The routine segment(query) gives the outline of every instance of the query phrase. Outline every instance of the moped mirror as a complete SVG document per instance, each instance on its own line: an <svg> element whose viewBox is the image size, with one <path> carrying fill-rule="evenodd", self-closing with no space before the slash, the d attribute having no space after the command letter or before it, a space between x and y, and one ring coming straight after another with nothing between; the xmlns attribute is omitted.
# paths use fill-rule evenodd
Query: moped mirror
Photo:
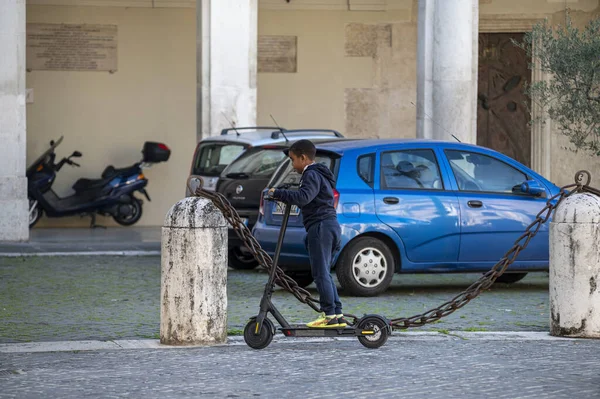
<svg viewBox="0 0 600 399"><path fill-rule="evenodd" d="M82 153L78 151L74 151L71 156L72 157L81 157L82 155Z"/></svg>

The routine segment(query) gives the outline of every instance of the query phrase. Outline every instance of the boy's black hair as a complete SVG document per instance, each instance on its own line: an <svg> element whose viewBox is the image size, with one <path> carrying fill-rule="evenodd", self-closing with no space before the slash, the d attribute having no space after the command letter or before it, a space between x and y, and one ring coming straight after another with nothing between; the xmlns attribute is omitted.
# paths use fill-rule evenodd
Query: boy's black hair
<svg viewBox="0 0 600 399"><path fill-rule="evenodd" d="M314 144L309 140L303 139L293 143L288 150L284 151L286 155L289 155L289 151L293 153L297 156L306 155L309 160L314 160L316 155L316 148Z"/></svg>

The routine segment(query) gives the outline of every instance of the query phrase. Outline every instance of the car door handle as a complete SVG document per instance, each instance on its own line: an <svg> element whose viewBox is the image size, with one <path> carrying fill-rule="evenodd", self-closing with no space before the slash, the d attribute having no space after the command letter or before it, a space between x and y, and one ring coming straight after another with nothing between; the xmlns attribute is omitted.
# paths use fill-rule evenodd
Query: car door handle
<svg viewBox="0 0 600 399"><path fill-rule="evenodd" d="M483 205L482 201L474 200L472 200L467 202L468 206L472 208L479 208L483 206Z"/></svg>
<svg viewBox="0 0 600 399"><path fill-rule="evenodd" d="M383 202L387 204L397 204L399 203L399 199L395 197L385 197L384 199L383 197Z"/></svg>

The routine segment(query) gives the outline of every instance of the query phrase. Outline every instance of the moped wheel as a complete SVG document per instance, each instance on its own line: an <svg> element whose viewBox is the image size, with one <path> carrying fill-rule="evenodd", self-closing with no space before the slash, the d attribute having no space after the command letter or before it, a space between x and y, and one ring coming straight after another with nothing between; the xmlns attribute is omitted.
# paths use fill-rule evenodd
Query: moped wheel
<svg viewBox="0 0 600 399"><path fill-rule="evenodd" d="M357 328L362 330L373 331L373 334L364 335L358 337L359 342L364 346L370 349L375 349L380 347L386 343L388 338L389 331L388 327L384 321L378 318L374 317L368 317L364 319L359 321Z"/></svg>
<svg viewBox="0 0 600 399"><path fill-rule="evenodd" d="M254 349L263 349L267 347L271 342L273 338L274 334L274 326L272 322L267 318L264 319L262 326L258 334L255 334L257 326L257 322L256 318L252 318L247 324L244 329L244 340L248 346Z"/></svg>
<svg viewBox="0 0 600 399"><path fill-rule="evenodd" d="M119 224L125 226L129 226L134 224L139 221L142 215L142 202L138 199L132 196L131 200L133 201L129 204L125 204L119 205L118 213L112 217Z"/></svg>
<svg viewBox="0 0 600 399"><path fill-rule="evenodd" d="M40 207L36 200L29 198L29 228L31 228L38 222L41 217L43 213L43 211Z"/></svg>

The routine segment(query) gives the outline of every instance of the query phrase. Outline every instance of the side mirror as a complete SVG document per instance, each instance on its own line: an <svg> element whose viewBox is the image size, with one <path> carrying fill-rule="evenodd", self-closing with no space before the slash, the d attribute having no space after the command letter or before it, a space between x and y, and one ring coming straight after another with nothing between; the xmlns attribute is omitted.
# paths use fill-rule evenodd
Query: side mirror
<svg viewBox="0 0 600 399"><path fill-rule="evenodd" d="M82 153L78 151L74 151L71 156L72 157L81 157L82 155Z"/></svg>
<svg viewBox="0 0 600 399"><path fill-rule="evenodd" d="M514 188L518 188L517 192L534 196L539 196L543 195L546 191L541 185L540 183L535 180L528 180Z"/></svg>

